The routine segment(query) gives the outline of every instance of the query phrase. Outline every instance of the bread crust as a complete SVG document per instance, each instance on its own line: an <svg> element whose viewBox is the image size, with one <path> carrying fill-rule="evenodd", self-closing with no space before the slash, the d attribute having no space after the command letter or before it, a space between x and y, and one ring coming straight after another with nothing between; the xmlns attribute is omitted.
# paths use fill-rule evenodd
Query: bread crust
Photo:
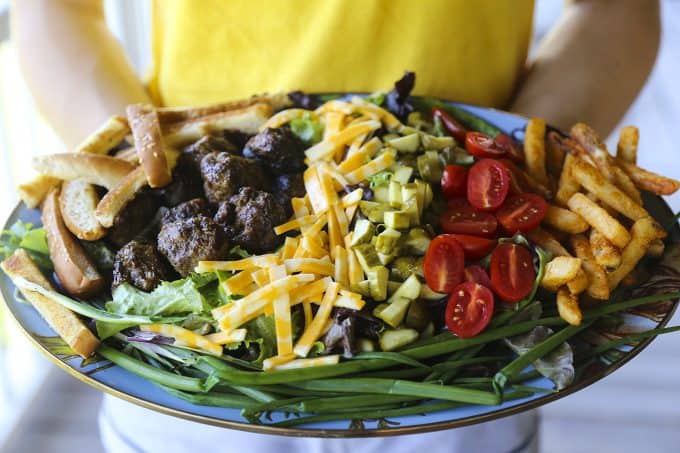
<svg viewBox="0 0 680 453"><path fill-rule="evenodd" d="M89 183L101 186L110 189L114 187L130 172L136 167L131 163L105 155L78 153L62 153L57 154L38 156L33 159L33 168L42 174L63 180L70 180L81 179Z"/></svg>
<svg viewBox="0 0 680 453"><path fill-rule="evenodd" d="M82 180L75 180L73 181L67 181L62 184L59 199L59 204L64 222L68 229L77 237L82 240L91 241L97 240L103 237L106 232L95 216L95 211L99 201L99 197L94 186Z"/></svg>
<svg viewBox="0 0 680 453"><path fill-rule="evenodd" d="M167 162L164 143L157 114L153 106L142 104L128 105L126 112L133 136L135 148L139 157L139 161L145 172L150 187L155 188L162 187L170 183L172 178Z"/></svg>

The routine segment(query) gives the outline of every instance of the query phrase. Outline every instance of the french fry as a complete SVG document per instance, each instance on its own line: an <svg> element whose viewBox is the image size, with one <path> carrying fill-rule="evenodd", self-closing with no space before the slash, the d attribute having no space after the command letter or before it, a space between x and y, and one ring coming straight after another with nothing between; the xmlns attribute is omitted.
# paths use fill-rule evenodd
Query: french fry
<svg viewBox="0 0 680 453"><path fill-rule="evenodd" d="M606 273L603 267L597 263L592 251L589 240L583 235L575 235L570 238L570 242L575 255L582 260L582 269L588 277L589 284L586 290L588 295L594 299L603 300L608 300L610 293Z"/></svg>
<svg viewBox="0 0 680 453"><path fill-rule="evenodd" d="M662 239L656 239L650 243L649 247L647 251L647 256L657 258L661 257L664 253L665 249L665 245Z"/></svg>
<svg viewBox="0 0 680 453"><path fill-rule="evenodd" d="M50 326L77 354L84 358L90 357L99 345L99 341L95 336L80 319L77 315L53 300L37 292L24 289L20 289L23 296L31 303ZM25 250L20 248L16 250L14 254L1 263L1 267L10 278L14 281L21 278L51 291L55 290Z"/></svg>
<svg viewBox="0 0 680 453"><path fill-rule="evenodd" d="M608 281L610 290L615 289L623 279L627 275L632 271L640 260L646 253L649 246L654 240L663 239L667 234L660 225L651 217L646 217L636 221L631 228L631 240L628 244L622 251L622 258L621 265L616 269L608 274Z"/></svg>
<svg viewBox="0 0 680 453"><path fill-rule="evenodd" d="M626 173L638 188L651 192L658 195L671 195L680 189L680 181L657 174L641 168L634 164L618 159L617 162L622 171Z"/></svg>
<svg viewBox="0 0 680 453"><path fill-rule="evenodd" d="M649 215L645 209L633 200L620 189L610 182L594 167L585 162L581 159L577 159L573 161L572 174L579 183L588 191L592 193L600 200L620 213L632 220L637 220Z"/></svg>
<svg viewBox="0 0 680 453"><path fill-rule="evenodd" d="M595 229L591 229L589 238L591 249L597 263L604 268L612 270L619 267L621 263L621 251L615 246L601 233Z"/></svg>
<svg viewBox="0 0 680 453"><path fill-rule="evenodd" d="M578 303L578 297L565 288L560 288L557 294L556 303L560 317L571 325L580 325L582 320L582 313Z"/></svg>
<svg viewBox="0 0 680 453"><path fill-rule="evenodd" d="M639 131L637 127L633 126L626 126L621 129L617 146L617 152L616 156L618 160L629 163L635 164L637 160L637 152L639 137Z"/></svg>
<svg viewBox="0 0 680 453"><path fill-rule="evenodd" d="M546 136L545 146L546 148L546 166L549 173L556 176L560 176L563 166L564 160L569 151L567 149L563 144L561 135L555 131L551 131Z"/></svg>
<svg viewBox="0 0 680 453"><path fill-rule="evenodd" d="M558 189L555 198L561 205L566 206L569 198L580 190L580 185L572 173L573 163L577 158L572 154L567 154L565 157L564 162L558 183Z"/></svg>
<svg viewBox="0 0 680 453"><path fill-rule="evenodd" d="M527 236L531 241L550 253L554 256L572 256L553 235L547 231L539 227L537 227L527 233Z"/></svg>
<svg viewBox="0 0 680 453"><path fill-rule="evenodd" d="M589 229L589 224L579 215L569 210L552 205L548 205L543 222L549 226L556 229L567 233L576 234L584 232Z"/></svg>
<svg viewBox="0 0 680 453"><path fill-rule="evenodd" d="M18 186L17 191L20 198L30 210L39 206L49 191L58 185L61 180L58 178L42 174L44 175L39 175L31 180Z"/></svg>
<svg viewBox="0 0 680 453"><path fill-rule="evenodd" d="M524 144L525 161L528 172L531 175L539 182L546 187L549 183L546 171L546 160L545 141L546 125L545 120L538 118L531 118L526 126Z"/></svg>
<svg viewBox="0 0 680 453"><path fill-rule="evenodd" d="M615 181L615 185L619 188L634 201L639 205L643 205L642 197L636 185L632 179L622 169L617 166L613 166L612 170L614 174Z"/></svg>
<svg viewBox="0 0 680 453"><path fill-rule="evenodd" d="M613 183L616 181L610 155L605 145L594 130L583 123L578 123L571 127L570 133L571 137L575 139L590 156L598 169L599 169L606 179Z"/></svg>
<svg viewBox="0 0 680 453"><path fill-rule="evenodd" d="M630 235L624 227L606 211L581 193L577 193L570 198L568 205L570 209L578 214L595 229L601 233L614 245L621 248L625 246L630 240Z"/></svg>
<svg viewBox="0 0 680 453"><path fill-rule="evenodd" d="M590 280L588 276L585 272L583 268L581 268L573 279L569 281L566 285L571 294L577 295L582 293L588 288L590 284Z"/></svg>
<svg viewBox="0 0 680 453"><path fill-rule="evenodd" d="M105 187L110 189L116 186L135 167L131 164L116 158L104 155L73 153L61 153L34 157L32 162L34 169L45 175L64 180L70 180L81 179L89 183Z"/></svg>
<svg viewBox="0 0 680 453"><path fill-rule="evenodd" d="M125 140L126 136L130 134L130 130L128 122L125 118L118 115L114 115L107 120L104 124L89 136L77 147L75 151L79 152L95 154L106 154Z"/></svg>
<svg viewBox="0 0 680 453"><path fill-rule="evenodd" d="M540 285L546 289L555 292L562 286L566 284L575 278L581 268L581 260L578 258L563 256L557 256L547 263L544 275Z"/></svg>
<svg viewBox="0 0 680 453"><path fill-rule="evenodd" d="M250 106L240 109L221 112L172 124L164 130L164 136L166 144L177 147L184 145L197 140L203 136L229 129L236 129L248 134L256 134L259 129L272 114L273 110L271 104L259 102Z"/></svg>

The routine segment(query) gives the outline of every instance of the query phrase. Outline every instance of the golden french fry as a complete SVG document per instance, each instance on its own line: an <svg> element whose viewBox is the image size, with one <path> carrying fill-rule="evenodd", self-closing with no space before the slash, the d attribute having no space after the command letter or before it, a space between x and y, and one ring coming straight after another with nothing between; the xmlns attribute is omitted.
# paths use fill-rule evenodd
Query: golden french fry
<svg viewBox="0 0 680 453"><path fill-rule="evenodd" d="M575 159L573 163L572 174L579 183L588 191L594 194L597 198L628 218L635 220L648 216L647 211L628 196L620 189L606 179L598 169L590 165L581 159Z"/></svg>
<svg viewBox="0 0 680 453"><path fill-rule="evenodd" d="M540 183L547 186L549 182L546 171L546 160L545 141L546 125L545 120L538 118L531 118L526 126L524 144L525 162L528 172L531 175Z"/></svg>
<svg viewBox="0 0 680 453"><path fill-rule="evenodd" d="M636 185L632 179L622 169L617 166L613 166L612 170L614 174L615 181L615 185L619 188L634 201L639 205L643 205L642 197Z"/></svg>
<svg viewBox="0 0 680 453"><path fill-rule="evenodd" d="M557 291L559 288L575 278L581 268L581 260L578 258L563 256L557 256L547 263L542 281L540 283L542 287L551 291Z"/></svg>
<svg viewBox="0 0 680 453"><path fill-rule="evenodd" d="M566 156L569 152L566 146L563 145L562 141L562 137L557 131L551 131L546 136L545 146L546 148L546 166L549 173L556 176L560 175L563 167L563 163Z"/></svg>
<svg viewBox="0 0 680 453"><path fill-rule="evenodd" d="M125 118L118 115L114 115L107 120L104 124L89 136L77 147L75 151L94 154L106 154L122 142L130 132L128 122Z"/></svg>
<svg viewBox="0 0 680 453"><path fill-rule="evenodd" d="M63 180L70 180L81 179L89 183L105 187L110 189L116 186L134 167L131 163L105 155L77 153L63 153L38 156L33 159L32 166L40 173Z"/></svg>
<svg viewBox="0 0 680 453"><path fill-rule="evenodd" d="M621 169L628 175L635 185L641 189L660 195L671 195L680 189L680 181L657 174L641 168L634 164L618 159L617 162Z"/></svg>
<svg viewBox="0 0 680 453"><path fill-rule="evenodd" d="M663 239L667 234L660 225L651 217L646 217L636 221L631 228L631 239L627 246L622 250L622 258L621 265L616 269L608 274L608 281L610 290L616 288L626 275L632 271L640 260L646 253L651 242L657 239Z"/></svg>
<svg viewBox="0 0 680 453"><path fill-rule="evenodd" d="M612 159L605 145L594 130L583 123L578 123L571 127L570 134L582 147L592 159L596 166L602 173L606 179L613 183L616 181L613 169Z"/></svg>
<svg viewBox="0 0 680 453"><path fill-rule="evenodd" d="M621 251L615 246L601 233L595 229L591 229L589 238L591 249L597 263L605 269L614 269L620 266L621 262Z"/></svg>
<svg viewBox="0 0 680 453"><path fill-rule="evenodd" d="M181 146L197 140L203 136L229 129L236 129L245 133L252 134L256 134L260 128L272 114L273 110L271 105L267 103L257 103L244 108L217 113L172 124L164 130L164 137L167 144L173 146Z"/></svg>
<svg viewBox="0 0 680 453"><path fill-rule="evenodd" d="M567 287L572 294L577 295L582 293L588 288L590 284L590 280L588 276L585 272L582 263L582 268L578 271L575 277L566 284Z"/></svg>
<svg viewBox="0 0 680 453"><path fill-rule="evenodd" d="M527 237L534 243L554 256L572 256L551 233L539 227L537 227L527 233Z"/></svg>
<svg viewBox="0 0 680 453"><path fill-rule="evenodd" d="M582 318L582 313L578 303L578 299L577 295L571 294L566 288L560 288L557 294L556 300L559 316L571 325L580 325Z"/></svg>
<svg viewBox="0 0 680 453"><path fill-rule="evenodd" d="M621 129L617 146L617 153L616 155L617 159L628 163L635 164L637 160L637 152L639 137L639 131L637 127L633 126L626 126Z"/></svg>
<svg viewBox="0 0 680 453"><path fill-rule="evenodd" d="M548 205L543 222L549 226L556 229L567 233L576 234L584 232L589 229L589 224L579 215L569 210L552 205Z"/></svg>
<svg viewBox="0 0 680 453"><path fill-rule="evenodd" d="M658 258L662 256L665 250L665 244L662 239L656 239L650 243L649 247L647 251L647 256Z"/></svg>
<svg viewBox="0 0 680 453"><path fill-rule="evenodd" d="M613 244L619 247L624 247L630 240L630 235L624 227L606 211L581 193L577 193L570 198L568 205L571 210L578 214L595 229L601 233Z"/></svg>
<svg viewBox="0 0 680 453"><path fill-rule="evenodd" d="M572 174L573 165L573 161L577 159L573 154L567 154L564 160L562 171L560 174L557 193L555 197L558 202L564 206L566 206L569 199L573 194L578 192L581 186Z"/></svg>
<svg viewBox="0 0 680 453"><path fill-rule="evenodd" d="M597 263L592 251L589 240L583 235L575 235L570 238L570 242L575 255L582 260L582 269L588 277L589 284L586 290L588 295L594 299L603 300L608 300L610 293L606 273L603 267Z"/></svg>

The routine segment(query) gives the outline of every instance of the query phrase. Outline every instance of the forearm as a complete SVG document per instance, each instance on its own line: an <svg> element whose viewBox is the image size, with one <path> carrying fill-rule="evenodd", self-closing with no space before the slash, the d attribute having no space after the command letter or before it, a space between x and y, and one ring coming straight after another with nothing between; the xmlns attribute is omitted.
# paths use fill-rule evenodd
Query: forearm
<svg viewBox="0 0 680 453"><path fill-rule="evenodd" d="M63 141L70 147L75 145L112 114L122 112L128 103L148 101L148 96L121 48L106 26L101 0L13 0L11 13L12 35L22 72L40 111Z"/></svg>
<svg viewBox="0 0 680 453"><path fill-rule="evenodd" d="M559 22L542 43L530 70L513 103L511 110L527 115L546 118L550 123L567 130L576 122L583 121L595 128L603 136L609 134L628 109L646 80L654 64L660 38L659 6L657 0L584 0L569 3Z"/></svg>

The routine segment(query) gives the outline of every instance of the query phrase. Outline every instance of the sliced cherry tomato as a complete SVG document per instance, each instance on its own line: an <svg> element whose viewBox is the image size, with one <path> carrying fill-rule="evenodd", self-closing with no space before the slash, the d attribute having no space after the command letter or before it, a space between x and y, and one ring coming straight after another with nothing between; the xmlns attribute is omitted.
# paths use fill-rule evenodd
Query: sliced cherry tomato
<svg viewBox="0 0 680 453"><path fill-rule="evenodd" d="M461 196L465 196L467 188L467 176L468 172L467 168L459 165L448 165L444 168L441 182L442 192L447 199Z"/></svg>
<svg viewBox="0 0 680 453"><path fill-rule="evenodd" d="M465 142L466 134L466 130L464 126L458 121L445 111L436 107L432 107L432 114L433 118L439 118L441 121L444 127L450 135L454 137L459 144L463 144Z"/></svg>
<svg viewBox="0 0 680 453"><path fill-rule="evenodd" d="M432 240L424 258L423 268L425 279L428 285L433 291L441 293L449 293L462 281L464 265L464 253L459 243L453 238L448 235L439 235Z"/></svg>
<svg viewBox="0 0 680 453"><path fill-rule="evenodd" d="M462 197L457 199L449 200L449 209L441 215L440 220L442 228L448 233L456 234L473 235L487 237L493 236L497 228L497 220L492 214L484 212L475 211L473 207Z"/></svg>
<svg viewBox="0 0 680 453"><path fill-rule="evenodd" d="M464 269L464 281L477 283L482 285L490 289L492 286L490 278L485 270L479 265L471 265Z"/></svg>
<svg viewBox="0 0 680 453"><path fill-rule="evenodd" d="M524 156L523 151L520 145L512 138L506 134L500 133L494 139L494 144L497 149L504 150L506 156L516 162L521 163L524 161Z"/></svg>
<svg viewBox="0 0 680 453"><path fill-rule="evenodd" d="M447 326L451 332L462 338L468 338L473 337L483 331L489 323L493 314L494 308L494 297L492 292L485 286L472 282L466 282L457 286L449 298L445 313L445 319Z"/></svg>
<svg viewBox="0 0 680 453"><path fill-rule="evenodd" d="M504 202L509 190L510 182L509 172L505 166L497 161L492 159L483 159L474 164L469 171L467 185L467 198L471 205L475 208L483 210L494 210L500 207Z"/></svg>
<svg viewBox="0 0 680 453"><path fill-rule="evenodd" d="M545 215L547 207L547 202L539 195L528 193L511 196L507 201L496 213L496 217L506 231L513 234L517 232L527 232L538 226L543 219Z"/></svg>
<svg viewBox="0 0 680 453"><path fill-rule="evenodd" d="M459 243L464 250L465 258L472 261L480 259L487 255L492 251L496 244L495 240L485 238L476 236L461 234L451 234Z"/></svg>
<svg viewBox="0 0 680 453"><path fill-rule="evenodd" d="M508 243L498 245L491 256L490 271L490 276L494 292L504 301L515 303L521 300L529 294L532 289L536 276L536 271L534 267L531 252L525 247L520 245Z"/></svg>
<svg viewBox="0 0 680 453"><path fill-rule="evenodd" d="M496 158L503 157L507 151L503 148L497 147L493 138L481 132L467 132L465 139L465 147L470 155L480 158Z"/></svg>

